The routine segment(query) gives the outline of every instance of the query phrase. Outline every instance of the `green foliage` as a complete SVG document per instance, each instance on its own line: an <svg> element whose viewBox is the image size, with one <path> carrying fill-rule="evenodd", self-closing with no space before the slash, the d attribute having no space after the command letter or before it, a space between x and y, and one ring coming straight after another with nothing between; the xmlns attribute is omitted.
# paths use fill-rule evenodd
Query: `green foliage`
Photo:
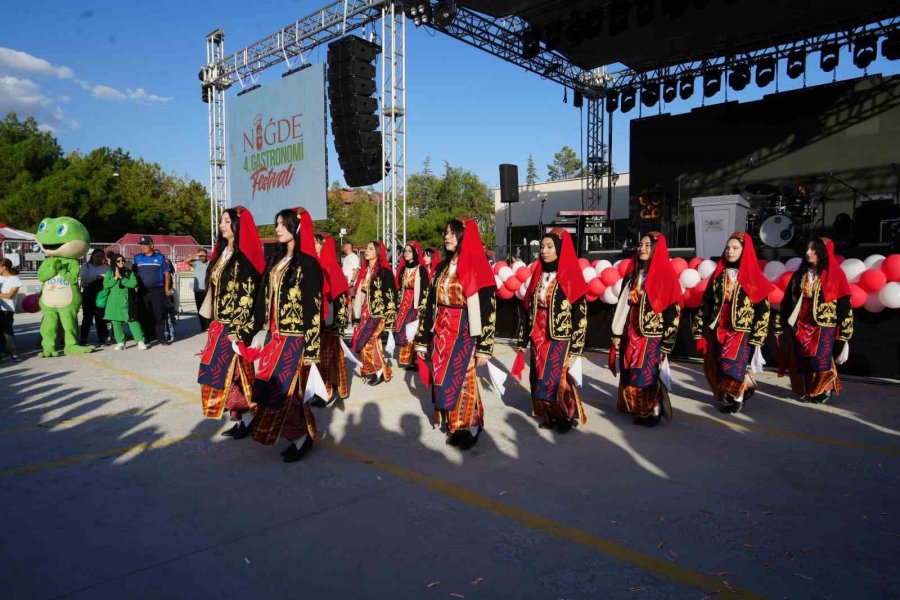
<svg viewBox="0 0 900 600"><path fill-rule="evenodd" d="M584 171L582 163L574 151L568 146L564 146L560 151L555 154L553 164L547 165L548 171L548 176L551 181L555 180L572 178L580 176Z"/></svg>
<svg viewBox="0 0 900 600"><path fill-rule="evenodd" d="M33 119L20 120L12 112L0 124L0 221L27 231L33 231L43 218L49 216L71 216L82 222L88 229L94 241L113 241L128 231L167 234L191 235L203 242L208 236L209 200L205 187L198 182L162 172L160 165L133 158L125 150L102 147L85 154L76 151L64 157L57 142L50 134L39 131Z"/></svg>
<svg viewBox="0 0 900 600"><path fill-rule="evenodd" d="M532 154L529 154L527 165L526 178L526 183L531 189L537 182L537 172Z"/></svg>

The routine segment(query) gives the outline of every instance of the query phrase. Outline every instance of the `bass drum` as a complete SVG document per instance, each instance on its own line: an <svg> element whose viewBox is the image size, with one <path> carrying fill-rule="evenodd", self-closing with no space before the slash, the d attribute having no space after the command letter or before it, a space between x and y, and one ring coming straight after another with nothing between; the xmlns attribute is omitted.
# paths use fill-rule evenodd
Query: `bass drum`
<svg viewBox="0 0 900 600"><path fill-rule="evenodd" d="M759 237L766 246L773 248L780 248L789 244L794 237L794 221L790 216L782 214L776 214L770 216L763 221L760 227Z"/></svg>

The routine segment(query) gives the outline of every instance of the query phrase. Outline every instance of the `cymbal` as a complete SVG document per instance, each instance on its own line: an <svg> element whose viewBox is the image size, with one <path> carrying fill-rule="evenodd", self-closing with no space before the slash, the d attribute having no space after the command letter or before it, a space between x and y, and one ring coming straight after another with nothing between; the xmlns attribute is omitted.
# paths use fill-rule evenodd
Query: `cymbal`
<svg viewBox="0 0 900 600"><path fill-rule="evenodd" d="M760 182L761 183L752 183L745 186L745 189L748 193L759 196L769 196L778 193L778 188L769 184Z"/></svg>

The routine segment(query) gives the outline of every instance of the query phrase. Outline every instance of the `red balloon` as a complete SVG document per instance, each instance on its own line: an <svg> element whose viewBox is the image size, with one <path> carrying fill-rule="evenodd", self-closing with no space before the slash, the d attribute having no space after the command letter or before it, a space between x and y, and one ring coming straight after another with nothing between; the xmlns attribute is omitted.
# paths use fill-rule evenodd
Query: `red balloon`
<svg viewBox="0 0 900 600"><path fill-rule="evenodd" d="M693 289L696 293L702 297L702 295L706 290L710 282L710 278L702 279Z"/></svg>
<svg viewBox="0 0 900 600"><path fill-rule="evenodd" d="M858 281L858 286L865 291L871 293L880 291L883 286L887 283L887 278L884 272L879 269L868 269L863 272Z"/></svg>
<svg viewBox="0 0 900 600"><path fill-rule="evenodd" d="M518 279L519 278L513 277L509 277L504 283L504 287L514 293L519 289L523 282Z"/></svg>
<svg viewBox="0 0 900 600"><path fill-rule="evenodd" d="M608 287L613 285L622 278L621 274L617 269L612 267L608 267L601 272L600 279L601 282Z"/></svg>
<svg viewBox="0 0 900 600"><path fill-rule="evenodd" d="M22 309L29 313L36 313L40 311L39 300L41 294L36 293L25 296L22 302Z"/></svg>
<svg viewBox="0 0 900 600"><path fill-rule="evenodd" d="M493 268L494 274L498 274L500 270L504 267L509 266L506 262L501 260L495 263Z"/></svg>
<svg viewBox="0 0 900 600"><path fill-rule="evenodd" d="M788 285L794 273L793 271L786 271L780 275L777 284L779 288L783 291Z"/></svg>
<svg viewBox="0 0 900 600"><path fill-rule="evenodd" d="M602 282L600 278L593 278L588 285L588 294L597 297L601 296L605 291L607 286Z"/></svg>
<svg viewBox="0 0 900 600"><path fill-rule="evenodd" d="M585 258L579 258L578 260L581 270L583 270L591 266L590 261L589 261Z"/></svg>
<svg viewBox="0 0 900 600"><path fill-rule="evenodd" d="M698 293L695 288L689 288L685 290L684 297L684 302L686 307L691 308L698 308L702 301L702 292Z"/></svg>
<svg viewBox="0 0 900 600"><path fill-rule="evenodd" d="M531 272L526 265L525 267L521 267L516 271L515 276L519 281L524 282L528 280L532 276Z"/></svg>
<svg viewBox="0 0 900 600"><path fill-rule="evenodd" d="M499 288L497 292L498 297L504 300L508 300L514 297L515 292L510 290L504 286Z"/></svg>
<svg viewBox="0 0 900 600"><path fill-rule="evenodd" d="M598 259L596 259L590 263L591 267L595 269L596 271L596 268L597 264L601 261Z"/></svg>
<svg viewBox="0 0 900 600"><path fill-rule="evenodd" d="M680 275L688 266L687 261L683 258L677 257L672 259L671 259L670 263L675 271L676 275Z"/></svg>
<svg viewBox="0 0 900 600"><path fill-rule="evenodd" d="M891 254L885 258L881 265L881 269L884 273L886 275L887 281L892 282L900 281L900 254Z"/></svg>
<svg viewBox="0 0 900 600"><path fill-rule="evenodd" d="M598 296L587 293L585 297L588 302L595 302L598 298Z"/></svg>
<svg viewBox="0 0 900 600"><path fill-rule="evenodd" d="M621 260L617 268L620 275L624 276L631 268L633 264L633 259L628 258Z"/></svg>
<svg viewBox="0 0 900 600"><path fill-rule="evenodd" d="M696 269L699 264L703 262L704 259L701 257L693 257L688 263L688 267L694 269Z"/></svg>
<svg viewBox="0 0 900 600"><path fill-rule="evenodd" d="M768 296L769 301L773 306L781 303L783 299L784 295L783 291L777 287L773 287Z"/></svg>
<svg viewBox="0 0 900 600"><path fill-rule="evenodd" d="M855 284L850 284L851 294L850 302L852 308L858 308L864 305L867 299L867 294L859 285Z"/></svg>

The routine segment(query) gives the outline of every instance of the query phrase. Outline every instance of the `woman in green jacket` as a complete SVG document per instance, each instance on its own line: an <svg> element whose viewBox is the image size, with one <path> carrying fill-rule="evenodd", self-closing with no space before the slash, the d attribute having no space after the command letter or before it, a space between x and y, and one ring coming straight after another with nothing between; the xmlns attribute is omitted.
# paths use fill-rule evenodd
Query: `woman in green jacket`
<svg viewBox="0 0 900 600"><path fill-rule="evenodd" d="M126 268L125 258L121 255L115 255L113 266L105 273L103 287L108 293L104 315L104 319L108 320L112 325L114 336L117 343L114 350L125 350L125 337L123 323L127 323L139 350L147 350L141 327L135 317L135 304L134 295L138 284L137 279L133 271Z"/></svg>

